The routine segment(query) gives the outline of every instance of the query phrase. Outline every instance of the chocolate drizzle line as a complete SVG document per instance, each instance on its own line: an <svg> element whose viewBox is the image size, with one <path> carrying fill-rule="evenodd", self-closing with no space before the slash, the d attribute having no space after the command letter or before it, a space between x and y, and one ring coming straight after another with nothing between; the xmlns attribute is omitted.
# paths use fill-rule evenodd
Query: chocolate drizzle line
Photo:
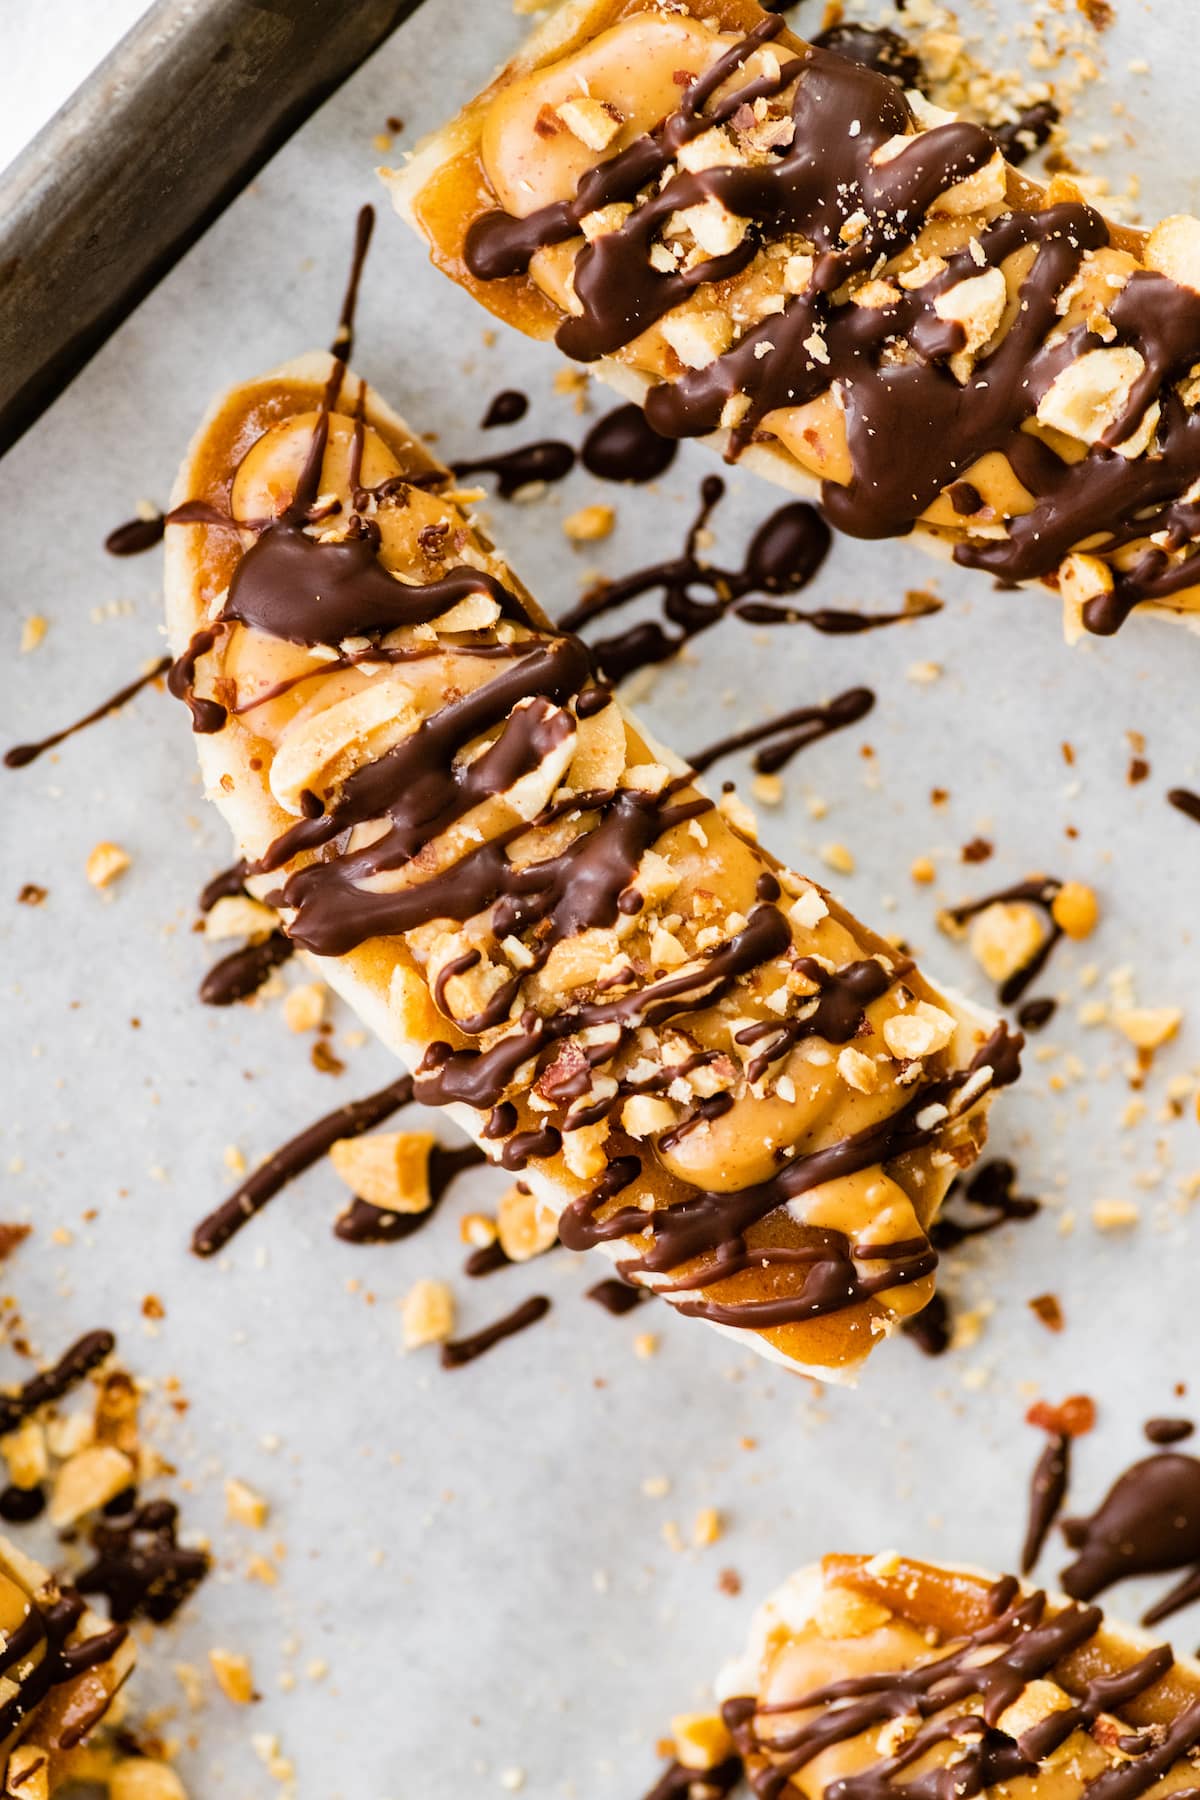
<svg viewBox="0 0 1200 1800"><path fill-rule="evenodd" d="M75 1583L82 1594L105 1596L111 1618L120 1624L141 1616L161 1625L172 1617L209 1572L212 1560L204 1550L180 1546L177 1541L178 1508L166 1498L140 1502L132 1489L112 1501L91 1531L91 1545L96 1555Z"/></svg>
<svg viewBox="0 0 1200 1800"><path fill-rule="evenodd" d="M1153 1625L1200 1596L1200 1460L1187 1454L1167 1451L1139 1461L1120 1476L1093 1515L1063 1520L1063 1533L1076 1558L1061 1574L1062 1589L1074 1598L1090 1599L1124 1578L1188 1570L1187 1575L1143 1615L1143 1624Z"/></svg>
<svg viewBox="0 0 1200 1800"><path fill-rule="evenodd" d="M784 767L797 753L823 738L860 721L871 711L876 697L870 689L860 687L848 690L827 704L797 708L742 731L718 740L687 759L696 774L703 773L717 761L738 750L774 739L779 740L756 752L752 765L758 773L773 773Z"/></svg>
<svg viewBox="0 0 1200 1800"><path fill-rule="evenodd" d="M52 1367L32 1377L15 1392L0 1393L0 1437L9 1434L41 1407L60 1399L104 1361L115 1349L115 1338L110 1331L98 1330L87 1333L73 1344Z"/></svg>
<svg viewBox="0 0 1200 1800"><path fill-rule="evenodd" d="M1196 1428L1192 1421L1182 1418L1157 1417L1146 1421L1143 1430L1145 1437L1153 1444L1160 1447L1170 1445L1184 1440L1192 1436Z"/></svg>
<svg viewBox="0 0 1200 1800"><path fill-rule="evenodd" d="M330 352L344 363L351 362L354 345L354 324L360 283L375 223L375 208L369 204L362 207L357 216L351 265L337 328Z"/></svg>
<svg viewBox="0 0 1200 1800"><path fill-rule="evenodd" d="M170 657L164 657L155 662L151 668L78 720L41 740L11 747L4 755L4 765L9 768L21 768L29 765L46 752L112 713L119 710L144 689L162 677L172 666Z"/></svg>
<svg viewBox="0 0 1200 1800"><path fill-rule="evenodd" d="M644 1301L653 1298L652 1291L640 1284L627 1281L618 1276L603 1279L585 1290L585 1297L599 1305L612 1316L622 1316L638 1308Z"/></svg>
<svg viewBox="0 0 1200 1800"><path fill-rule="evenodd" d="M948 917L957 925L963 925L995 903L1023 903L1033 905L1042 912L1048 927L1046 936L1027 961L1003 981L998 988L998 997L1002 1005L1013 1005L1021 998L1046 965L1054 949L1064 934L1053 915L1053 904L1063 884L1059 879L1036 876L948 910Z"/></svg>
<svg viewBox="0 0 1200 1800"><path fill-rule="evenodd" d="M703 1795L705 1800L723 1800L734 1792L742 1778L744 1770L741 1757L733 1754L714 1767L703 1771L687 1768L676 1760L666 1767L652 1789L645 1795L644 1800L692 1800L692 1796Z"/></svg>
<svg viewBox="0 0 1200 1800"><path fill-rule="evenodd" d="M1099 1607L1071 1604L1051 1616L1044 1591L1024 1594L1010 1577L994 1595L998 1616L917 1667L878 1671L834 1681L809 1693L761 1707L750 1697L727 1700L722 1711L738 1752L746 1759L749 1783L758 1800L783 1800L791 1779L823 1751L900 1717L916 1717L919 1726L896 1750L825 1786L826 1800L885 1800L899 1792L914 1800L936 1800L948 1793L965 1800L1023 1777L1036 1777L1043 1763L1077 1730L1088 1729L1104 1714L1118 1711L1162 1680L1174 1662L1169 1646L1156 1647L1127 1668L1081 1679L1067 1706L1045 1715L1013 1738L998 1723L1030 1683L1049 1677L1060 1662L1089 1643L1104 1623ZM1083 1783L1082 1800L1137 1800L1200 1741L1200 1700L1191 1700L1165 1730L1134 1734L1122 1741L1123 1760ZM944 1744L951 1750L950 1777L940 1755L922 1774L906 1774ZM758 1719L798 1716L805 1722L761 1734ZM964 1713L951 1710L972 1701Z"/></svg>
<svg viewBox="0 0 1200 1800"><path fill-rule="evenodd" d="M645 484L663 475L674 461L678 448L677 440L659 435L649 423L640 407L627 402L605 414L587 431L579 458L589 473L605 480Z"/></svg>
<svg viewBox="0 0 1200 1800"><path fill-rule="evenodd" d="M454 461L450 465L454 475L459 478L480 474L491 474L497 478L497 492L502 499L510 499L522 489L536 482L551 484L564 479L575 466L576 454L572 446L560 440L540 440L510 451Z"/></svg>
<svg viewBox="0 0 1200 1800"><path fill-rule="evenodd" d="M1012 1192L1017 1175L1013 1164L1006 1159L994 1159L982 1165L968 1179L958 1178L947 1195L943 1210L930 1228L930 1239L941 1254L954 1249L968 1240L986 1235L1011 1222L1022 1222L1034 1218L1041 1210L1038 1200ZM956 1198L983 1210L985 1217L968 1221L951 1218L948 1210Z"/></svg>
<svg viewBox="0 0 1200 1800"><path fill-rule="evenodd" d="M441 1350L441 1366L445 1369L459 1368L475 1360L504 1339L513 1336L539 1321L550 1311L551 1301L544 1296L531 1296L509 1313L489 1326L469 1337L444 1343Z"/></svg>
<svg viewBox="0 0 1200 1800"><path fill-rule="evenodd" d="M1061 1509L1069 1484L1071 1439L1067 1434L1053 1434L1040 1454L1031 1480L1028 1521L1021 1561L1021 1574L1027 1575L1036 1564L1051 1528Z"/></svg>
<svg viewBox="0 0 1200 1800"><path fill-rule="evenodd" d="M386 1210L357 1197L339 1217L335 1226L335 1236L346 1242L360 1245L398 1242L414 1234L430 1222L454 1179L461 1173L486 1162L485 1154L472 1144L449 1149L437 1144L431 1149L428 1172L430 1204L424 1211L413 1213L399 1213Z"/></svg>
<svg viewBox="0 0 1200 1800"><path fill-rule="evenodd" d="M116 557L127 557L145 552L157 545L164 536L165 518L160 512L149 518L135 517L112 530L104 540L104 550Z"/></svg>
<svg viewBox="0 0 1200 1800"><path fill-rule="evenodd" d="M229 1006L250 997L260 989L274 970L286 963L294 953L295 946L282 930L276 930L263 940L245 945L221 958L205 975L198 990L200 1000L205 1004L218 1007Z"/></svg>
<svg viewBox="0 0 1200 1800"><path fill-rule="evenodd" d="M798 593L810 583L822 566L831 542L830 532L816 509L800 501L774 511L754 533L740 569L728 569L706 562L698 552L699 541L726 489L721 477L709 474L701 484L701 507L689 528L682 555L641 568L624 577L600 583L560 620L561 629L573 632L647 594L659 592L665 621L677 628L673 633L657 620L637 622L618 635L591 643L595 665L609 681L620 681L638 669L670 660L688 640L719 623L729 613L750 625L805 624L824 634L841 635L863 632L920 616L912 607L898 613L872 614L837 608L802 609L773 601L749 599L756 594L786 596ZM939 611L938 602L930 601L923 611Z"/></svg>
<svg viewBox="0 0 1200 1800"><path fill-rule="evenodd" d="M517 422L525 416L529 406L529 399L522 391L509 389L499 392L493 398L481 423L481 429L490 429L510 425Z"/></svg>
<svg viewBox="0 0 1200 1800"><path fill-rule="evenodd" d="M1178 787L1169 790L1167 797L1169 804L1195 822L1200 824L1200 795L1185 788Z"/></svg>
<svg viewBox="0 0 1200 1800"><path fill-rule="evenodd" d="M338 1139L355 1137L375 1128L413 1099L413 1082L407 1075L375 1093L330 1112L283 1145L194 1230L191 1247L198 1256L207 1257L219 1252L279 1191L319 1161Z"/></svg>
<svg viewBox="0 0 1200 1800"><path fill-rule="evenodd" d="M780 32L780 20L766 18L685 89L676 112L580 179L576 195L519 219L495 210L474 219L464 247L467 268L480 281L526 273L537 248L577 238L584 216L614 202L633 207L621 226L582 245L573 267L576 312L562 319L555 336L563 352L586 363L620 350L701 287L739 274L767 239L793 233L816 246L811 284L706 366L650 388L645 411L664 436L697 436L718 429L727 400L742 394L750 404L730 439L730 456L739 454L774 408L800 406L838 386L853 476L847 484L823 483L823 507L831 523L853 536L905 536L935 499L988 453L1003 454L1034 501L1030 512L1009 518L1003 540L959 542L954 559L1012 583L1046 578L1075 545L1096 537L1105 550L1164 531L1166 548L1151 547L1083 612L1087 629L1109 636L1141 600L1165 601L1195 580L1190 558L1170 560L1192 540L1196 510L1183 497L1200 471L1200 413L1188 412L1170 382L1190 368L1200 344L1200 297L1149 270L1138 271L1111 305L1114 342L1138 348L1146 366L1121 420L1078 463L1068 464L1022 429L1061 369L1102 341L1085 325L1049 347L1059 300L1088 253L1111 242L1106 221L1083 203L1005 212L928 283L878 310L830 301L848 279L915 243L938 196L991 162L998 139L984 127L957 120L920 134L899 154L876 164L875 153L914 124L911 108L893 79L811 45L781 59L779 75L758 77L714 100L754 51ZM1020 288L1021 307L997 346L975 362L968 404L946 361L963 345L962 329L939 318L934 303L951 287L1031 245L1035 254ZM792 136L770 162L667 173L681 147L758 99L779 100L790 86ZM711 199L750 223L736 249L691 267L660 274L649 259L659 231L673 213ZM1115 451L1157 396L1163 409L1150 453L1130 460ZM851 216L865 224L851 244L841 234ZM819 362L808 347L815 333L826 349ZM898 340L912 353L904 360L891 353Z"/></svg>

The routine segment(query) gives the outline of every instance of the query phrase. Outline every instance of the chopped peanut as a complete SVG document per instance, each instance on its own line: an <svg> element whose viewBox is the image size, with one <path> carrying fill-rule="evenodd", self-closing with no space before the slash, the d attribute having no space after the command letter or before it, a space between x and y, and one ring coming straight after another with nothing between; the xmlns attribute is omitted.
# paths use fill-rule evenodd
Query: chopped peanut
<svg viewBox="0 0 1200 1800"><path fill-rule="evenodd" d="M307 983L289 989L284 999L283 1006L284 1021L289 1030L298 1034L314 1030L323 1022L327 989L320 983Z"/></svg>
<svg viewBox="0 0 1200 1800"><path fill-rule="evenodd" d="M601 540L611 534L615 521L615 509L609 505L595 503L581 508L563 519L562 528L568 539L576 543L587 543Z"/></svg>
<svg viewBox="0 0 1200 1800"><path fill-rule="evenodd" d="M677 1715L670 1720L676 1760L686 1769L702 1772L717 1766L731 1754L734 1745L720 1713L690 1713Z"/></svg>
<svg viewBox="0 0 1200 1800"><path fill-rule="evenodd" d="M50 1522L59 1529L73 1524L87 1513L97 1510L133 1484L136 1466L123 1452L110 1445L97 1445L82 1450L63 1464L56 1475L48 1509Z"/></svg>
<svg viewBox="0 0 1200 1800"><path fill-rule="evenodd" d="M355 1195L371 1205L390 1212L413 1214L427 1210L432 1201L429 1183L429 1162L436 1140L430 1132L392 1132L337 1140L330 1149L330 1159L337 1174Z"/></svg>
<svg viewBox="0 0 1200 1800"><path fill-rule="evenodd" d="M107 887L130 866L131 858L120 846L108 841L102 841L97 843L89 853L85 865L86 877L90 884L98 890Z"/></svg>
<svg viewBox="0 0 1200 1800"><path fill-rule="evenodd" d="M552 1213L524 1184L515 1184L501 1197L497 1212L497 1225L500 1244L511 1262L524 1262L548 1250L558 1241L557 1223Z"/></svg>
<svg viewBox="0 0 1200 1800"><path fill-rule="evenodd" d="M255 1529L260 1529L266 1524L269 1514L269 1506L266 1499L245 1483L236 1478L228 1477L225 1483L226 1512L229 1519Z"/></svg>
<svg viewBox="0 0 1200 1800"><path fill-rule="evenodd" d="M1119 1031L1139 1050L1151 1051L1160 1047L1175 1036L1182 1021L1182 1010L1174 1007L1134 1008L1118 1011L1113 1014L1113 1021Z"/></svg>
<svg viewBox="0 0 1200 1800"><path fill-rule="evenodd" d="M1094 890L1082 883L1070 881L1064 883L1052 902L1051 911L1054 921L1065 934L1073 939L1085 939L1094 929L1099 916L1098 900Z"/></svg>
<svg viewBox="0 0 1200 1800"><path fill-rule="evenodd" d="M455 1311L452 1291L445 1282L425 1278L416 1282L402 1302L402 1325L404 1348L413 1349L450 1339L454 1329Z"/></svg>
<svg viewBox="0 0 1200 1800"><path fill-rule="evenodd" d="M209 1660L219 1687L230 1701L238 1705L247 1705L256 1698L253 1674L249 1658L218 1647L209 1650Z"/></svg>

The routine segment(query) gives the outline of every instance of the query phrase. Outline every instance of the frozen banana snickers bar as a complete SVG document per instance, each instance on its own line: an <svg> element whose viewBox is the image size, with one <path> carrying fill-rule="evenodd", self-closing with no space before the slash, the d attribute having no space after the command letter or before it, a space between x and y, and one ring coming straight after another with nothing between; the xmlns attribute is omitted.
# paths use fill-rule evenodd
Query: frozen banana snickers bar
<svg viewBox="0 0 1200 1800"><path fill-rule="evenodd" d="M605 1247L630 1278L795 1368L846 1379L880 1336L931 1297L936 1259L926 1233L951 1178L978 1155L992 1092L1016 1076L1018 1043L994 1020L948 997L813 883L783 867L698 789L686 764L649 740L592 673L586 646L556 630L456 502L452 480L370 388L322 353L228 393L202 427L182 470L168 527L167 584L175 692L190 703L208 791L232 826L255 895L276 907L293 941L414 1072L416 1098L446 1108L497 1163L518 1171L555 1215L569 1248Z"/></svg>
<svg viewBox="0 0 1200 1800"><path fill-rule="evenodd" d="M702 437L794 490L819 493L829 521L856 537L908 535L1006 583L1041 582L1061 592L1067 636L1113 633L1136 606L1195 615L1200 601L1200 220L1170 217L1146 236L1110 225L1061 178L1044 190L1007 167L995 136L831 51L806 45L749 0L565 0L479 98L386 178L396 204L428 242L435 262L495 314L608 376L666 437Z"/></svg>
<svg viewBox="0 0 1200 1800"><path fill-rule="evenodd" d="M747 1653L718 1678L721 1713L676 1721L676 1750L685 1769L727 1768L731 1786L740 1754L750 1792L764 1800L967 1800L988 1792L1053 1800L1137 1800L1145 1794L1195 1793L1200 1731L1200 1665L1134 1630L1106 1621L1103 1611L975 1571L923 1563L888 1552L871 1558L833 1555L793 1576L757 1613Z"/></svg>
<svg viewBox="0 0 1200 1800"><path fill-rule="evenodd" d="M54 1795L70 1786L86 1769L86 1742L103 1722L113 1700L133 1667L136 1652L124 1626L105 1626L74 1590L60 1588L50 1572L0 1537L0 1768L4 1795Z"/></svg>

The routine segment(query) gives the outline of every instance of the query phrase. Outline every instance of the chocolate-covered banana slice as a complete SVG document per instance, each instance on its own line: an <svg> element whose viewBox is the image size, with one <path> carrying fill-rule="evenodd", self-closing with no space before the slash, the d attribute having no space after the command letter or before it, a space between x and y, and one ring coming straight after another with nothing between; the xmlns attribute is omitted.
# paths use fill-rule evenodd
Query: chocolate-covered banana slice
<svg viewBox="0 0 1200 1800"><path fill-rule="evenodd" d="M680 760L653 742L593 676L584 644L557 631L455 501L452 479L373 392L326 355L313 355L224 396L201 429L181 472L166 540L173 690L190 703L208 791L230 823L256 895L276 906L292 939L414 1072L417 1098L446 1108L498 1163L524 1174L574 1250L597 1245L676 1306L803 1370L845 1379L897 1322L930 1299L936 1261L927 1229L953 1176L978 1155L992 1093L1017 1074L1017 1045L1000 1025L933 987L909 960L759 846L742 817L713 805Z"/></svg>
<svg viewBox="0 0 1200 1800"><path fill-rule="evenodd" d="M1194 620L1200 608L1200 220L1172 216L1146 235L1108 224L1066 180L1041 189L1006 166L998 140L880 73L802 41L748 0L564 0L488 88L399 171L382 171L398 208L427 240L436 263L500 317L588 364L645 407L651 425L668 437L701 436L791 489L820 493L829 520L855 536L907 535L1006 582L1043 582L1061 593L1067 635L1114 632L1136 606Z"/></svg>

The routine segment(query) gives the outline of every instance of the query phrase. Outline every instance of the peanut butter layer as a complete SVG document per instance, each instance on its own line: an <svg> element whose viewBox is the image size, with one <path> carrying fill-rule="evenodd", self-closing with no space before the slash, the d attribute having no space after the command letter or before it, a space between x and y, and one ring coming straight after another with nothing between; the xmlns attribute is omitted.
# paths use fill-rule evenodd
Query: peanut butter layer
<svg viewBox="0 0 1200 1800"><path fill-rule="evenodd" d="M103 1720L114 1697L134 1666L135 1650L124 1626L106 1627L75 1591L60 1589L51 1573L0 1537L0 1763L4 1794L56 1794L78 1776L84 1741Z"/></svg>
<svg viewBox="0 0 1200 1800"><path fill-rule="evenodd" d="M834 1555L797 1574L759 1610L746 1655L723 1671L718 1683L724 1730L691 1728L715 1764L733 1745L742 1757L751 1790L763 1800L805 1795L812 1800L884 1800L952 1795L961 1800L995 1790L1012 1800L1125 1800L1195 1789L1194 1758L1200 1745L1200 1667L1132 1630L1107 1624L1099 1607L1074 1604L1005 1578L912 1561L889 1551L873 1558Z"/></svg>
<svg viewBox="0 0 1200 1800"><path fill-rule="evenodd" d="M574 1250L598 1245L676 1305L805 1370L850 1372L888 1330L932 1296L936 1259L926 1231L952 1177L979 1154L991 1092L1016 1075L1016 1045L1000 1026L942 995L899 953L758 846L745 820L714 807L679 760L653 743L592 674L585 645L556 631L456 503L449 476L359 380L322 355L235 391L218 404L185 463L167 536L174 690L190 702L209 791L232 825L255 892L278 909L289 934L414 1070L416 1098L448 1108L495 1161L525 1174Z"/></svg>
<svg viewBox="0 0 1200 1800"><path fill-rule="evenodd" d="M908 534L1006 582L1040 581L1062 593L1067 634L1113 633L1136 606L1200 611L1200 574L1192 569L1200 516L1200 221L1177 215L1144 236L1109 225L1063 180L1039 189L1007 167L996 139L879 73L802 42L749 0L566 0L493 84L400 172L382 171L396 203L428 241L435 262L502 318L596 367L644 403L649 421L665 436L706 436L787 486L819 490L829 520L855 536Z"/></svg>

